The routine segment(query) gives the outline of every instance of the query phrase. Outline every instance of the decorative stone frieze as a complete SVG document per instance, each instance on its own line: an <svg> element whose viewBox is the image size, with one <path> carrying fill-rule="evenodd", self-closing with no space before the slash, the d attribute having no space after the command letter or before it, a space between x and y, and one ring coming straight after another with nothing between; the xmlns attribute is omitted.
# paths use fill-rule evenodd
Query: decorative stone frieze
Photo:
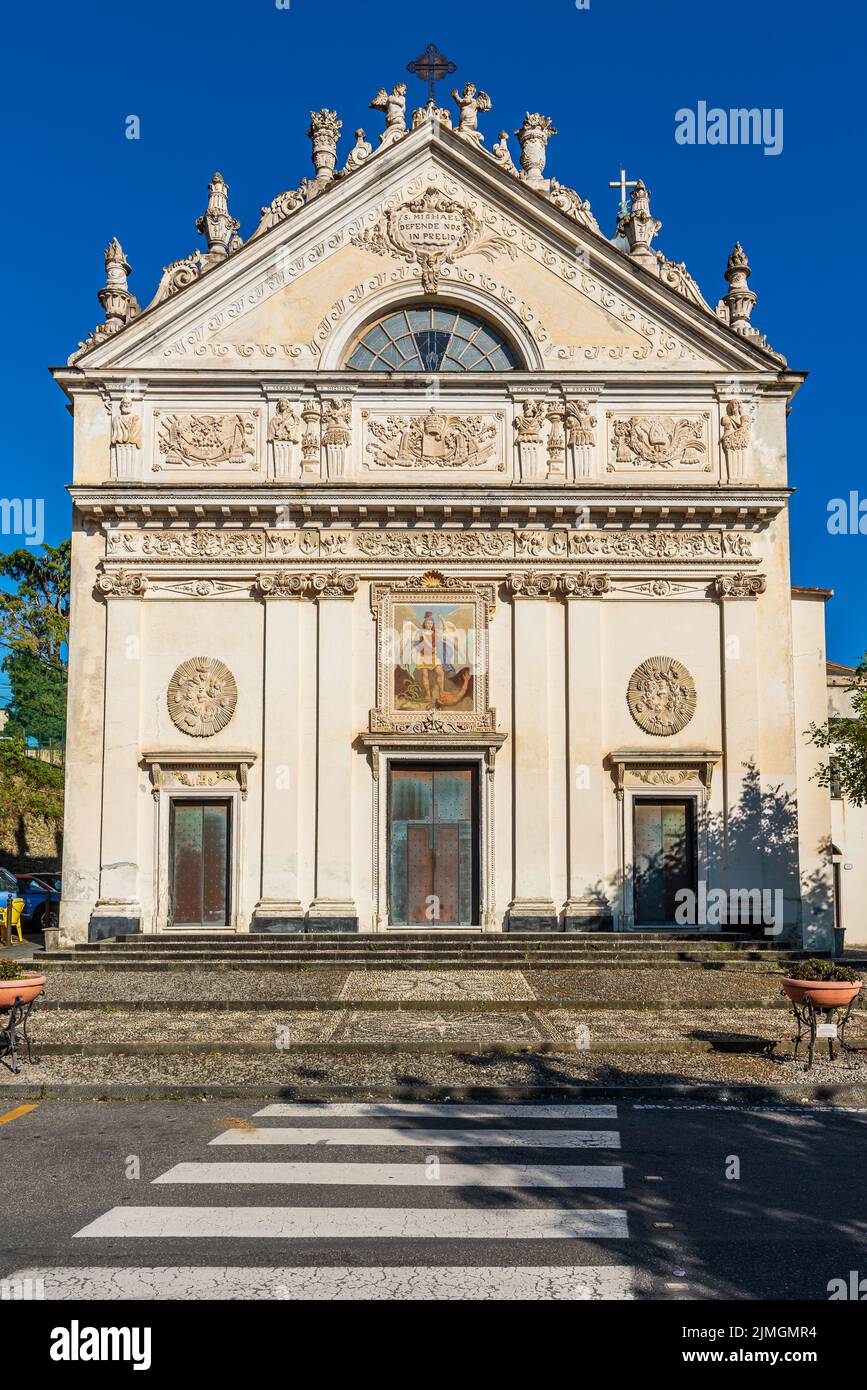
<svg viewBox="0 0 867 1390"><path fill-rule="evenodd" d="M356 532L353 538L354 547L360 554L373 559L416 560L495 560L510 557L514 544L512 536L495 532L451 532L431 530L415 532L407 531Z"/></svg>
<svg viewBox="0 0 867 1390"><path fill-rule="evenodd" d="M674 658L667 656L656 656L643 661L633 672L628 684L626 696L628 708L636 724L646 732L656 736L669 736L681 731L692 719L697 703L697 692L693 678L687 668Z"/></svg>
<svg viewBox="0 0 867 1390"><path fill-rule="evenodd" d="M227 666L216 657L193 657L184 662L175 670L167 689L167 704L170 717L179 730L193 737L210 737L225 728L232 719L237 704L238 694L234 676Z"/></svg>
<svg viewBox="0 0 867 1390"><path fill-rule="evenodd" d="M742 572L736 572L732 574L718 576L713 583L716 597L721 600L730 599L754 599L766 591L767 583L766 577L761 574L750 574Z"/></svg>
<svg viewBox="0 0 867 1390"><path fill-rule="evenodd" d="M151 562L237 565L294 559L348 559L418 564L517 562L602 562L621 565L653 563L712 565L755 560L750 532L706 530L608 531L587 526L523 529L455 529L429 528L332 529L285 525L242 529L201 526L188 529L111 529L106 536L106 557L113 561L146 560Z"/></svg>

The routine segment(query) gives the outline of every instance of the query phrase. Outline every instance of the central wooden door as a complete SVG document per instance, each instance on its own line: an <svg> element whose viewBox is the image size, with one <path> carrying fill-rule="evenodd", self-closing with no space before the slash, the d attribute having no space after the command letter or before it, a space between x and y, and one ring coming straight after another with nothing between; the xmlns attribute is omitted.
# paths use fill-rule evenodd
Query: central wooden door
<svg viewBox="0 0 867 1390"><path fill-rule="evenodd" d="M634 804L634 924L646 926L674 924L678 890L686 888L696 892L696 849L693 799L654 798L636 798Z"/></svg>
<svg viewBox="0 0 867 1390"><path fill-rule="evenodd" d="M471 766L439 764L435 765L391 766L389 774L389 922L393 925L467 926L478 923L478 830L476 770Z"/></svg>
<svg viewBox="0 0 867 1390"><path fill-rule="evenodd" d="M173 800L171 815L171 924L180 927L222 927L230 924L230 806L227 800Z"/></svg>

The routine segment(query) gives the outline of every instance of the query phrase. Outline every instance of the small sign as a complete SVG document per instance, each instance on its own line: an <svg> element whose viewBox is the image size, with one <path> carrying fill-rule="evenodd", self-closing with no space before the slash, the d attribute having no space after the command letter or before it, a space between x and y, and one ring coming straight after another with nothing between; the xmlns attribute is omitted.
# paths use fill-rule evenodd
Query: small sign
<svg viewBox="0 0 867 1390"><path fill-rule="evenodd" d="M822 1023L817 1025L816 1032L817 1038L836 1038L837 1034L837 1025L834 1023Z"/></svg>

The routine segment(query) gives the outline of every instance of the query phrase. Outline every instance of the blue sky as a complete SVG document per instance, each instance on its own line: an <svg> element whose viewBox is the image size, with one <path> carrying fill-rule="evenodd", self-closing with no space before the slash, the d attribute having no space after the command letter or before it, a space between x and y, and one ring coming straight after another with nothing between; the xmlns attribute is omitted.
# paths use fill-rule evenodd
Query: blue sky
<svg viewBox="0 0 867 1390"><path fill-rule="evenodd" d="M358 125L377 135L383 118L366 107L377 88L405 78L405 65L433 39L459 67L448 87L471 79L490 93L495 108L481 120L489 148L501 127L513 132L527 109L550 113L559 131L549 146L548 171L589 198L603 230L613 233L617 197L607 186L622 164L648 184L662 230L655 243L673 260L685 260L711 304L723 293L726 256L737 238L748 251L759 301L752 319L795 367L812 373L794 403L789 431L794 583L831 587L837 595L827 608L829 656L853 663L867 647L866 536L828 534L828 502L854 490L867 499L860 420L839 403L862 400L860 341L865 307L863 10L856 5L767 2L703 4L598 0L579 10L573 0L488 4L449 0L426 6L329 0L235 0L151 0L143 5L42 3L10 6L3 16L8 65L2 92L7 220L3 496L45 495L47 540L68 534L71 425L64 398L47 374L103 316L95 296L103 281L102 250L117 234L134 268L130 286L143 304L151 298L164 265L196 248L195 218L204 210L208 179L219 168L230 185L230 207L248 237L263 204L310 172L309 109L336 106L344 124L343 157ZM711 107L783 108L783 150L767 157L760 147L679 145L674 139L676 110L704 101ZM141 139L125 139L127 116L140 117ZM408 77L412 106L423 104L422 83ZM21 543L1 536L3 549Z"/></svg>

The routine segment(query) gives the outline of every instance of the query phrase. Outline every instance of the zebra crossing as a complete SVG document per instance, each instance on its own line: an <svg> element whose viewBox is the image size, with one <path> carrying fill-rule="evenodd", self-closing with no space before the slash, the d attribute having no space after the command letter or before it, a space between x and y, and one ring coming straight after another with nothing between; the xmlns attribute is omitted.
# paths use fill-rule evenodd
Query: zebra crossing
<svg viewBox="0 0 867 1390"><path fill-rule="evenodd" d="M212 1137L207 1156L177 1163L152 1180L153 1201L143 1205L115 1205L74 1233L75 1249L98 1249L100 1263L17 1273L43 1279L47 1298L144 1299L573 1299L634 1297L632 1270L616 1256L629 1234L621 1165L610 1161L621 1149L616 1106L599 1104L274 1103ZM140 1265L111 1265L113 1248L126 1259L138 1241L147 1259ZM257 1262L261 1253L280 1247L285 1264ZM585 1161L600 1150L600 1163Z"/></svg>

